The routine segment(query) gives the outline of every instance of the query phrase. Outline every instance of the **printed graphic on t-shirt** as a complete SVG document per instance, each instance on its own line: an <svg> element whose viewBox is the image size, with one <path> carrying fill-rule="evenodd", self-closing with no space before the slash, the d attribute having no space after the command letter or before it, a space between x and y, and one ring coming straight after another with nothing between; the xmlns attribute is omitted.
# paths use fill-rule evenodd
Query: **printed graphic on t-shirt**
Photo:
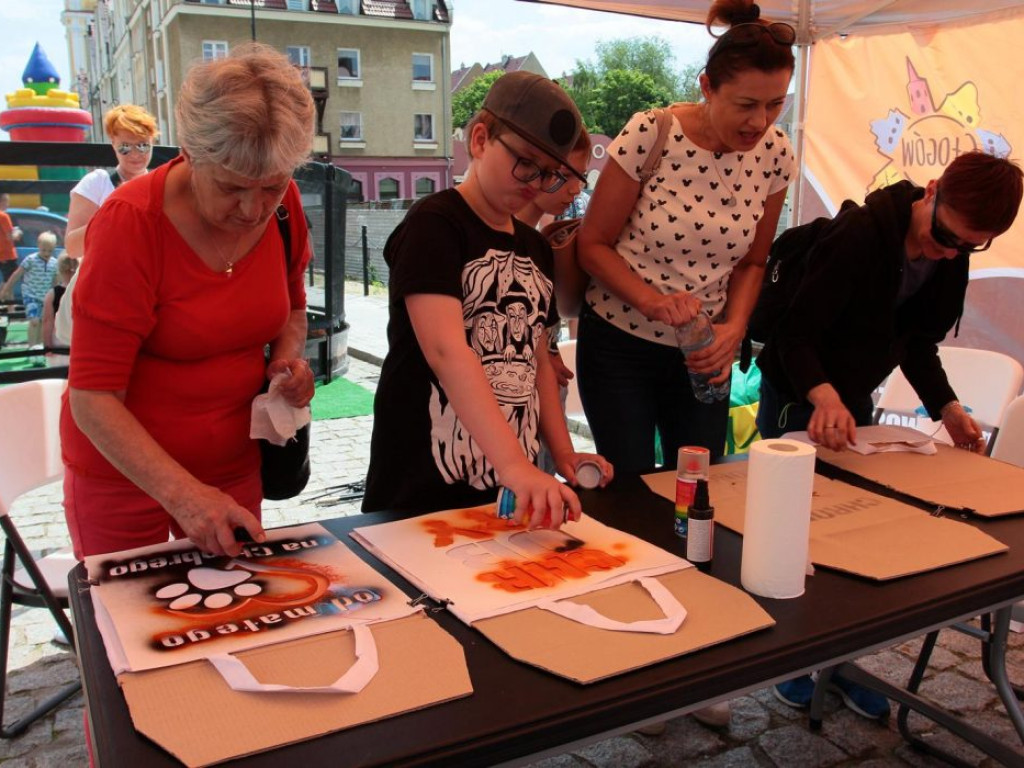
<svg viewBox="0 0 1024 768"><path fill-rule="evenodd" d="M529 258L507 251L490 250L482 257L467 263L462 271L463 315L469 346L477 353L501 409L531 461L537 453L538 433L538 395L536 389L536 353L544 342L545 324L551 313L552 283ZM497 481L493 468L457 417L442 389L432 382L429 411L431 420L431 447L438 470L448 485L463 480L478 490L496 487Z"/></svg>

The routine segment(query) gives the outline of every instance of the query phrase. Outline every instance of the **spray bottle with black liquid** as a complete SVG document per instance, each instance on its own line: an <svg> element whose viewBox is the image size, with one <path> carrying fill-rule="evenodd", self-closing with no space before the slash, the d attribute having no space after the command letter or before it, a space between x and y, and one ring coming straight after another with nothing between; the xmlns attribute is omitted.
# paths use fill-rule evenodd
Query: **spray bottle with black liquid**
<svg viewBox="0 0 1024 768"><path fill-rule="evenodd" d="M710 506L709 497L708 481L704 479L698 479L693 501L689 507L688 518L688 529L686 553L686 559L693 563L701 570L705 572L709 570L713 559L714 533L714 507Z"/></svg>

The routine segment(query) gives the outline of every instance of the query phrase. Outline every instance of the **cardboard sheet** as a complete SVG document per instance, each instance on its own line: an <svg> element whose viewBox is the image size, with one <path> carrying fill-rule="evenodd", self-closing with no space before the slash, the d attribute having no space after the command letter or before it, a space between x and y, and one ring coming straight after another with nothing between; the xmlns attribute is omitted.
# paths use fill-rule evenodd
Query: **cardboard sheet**
<svg viewBox="0 0 1024 768"><path fill-rule="evenodd" d="M138 673L126 673L119 677L136 728L191 768L206 766L472 694L472 689L461 645L424 614L420 614L371 626L380 659L380 672L358 696L337 696L314 694L255 694L233 692L209 664L200 661ZM327 684L354 662L352 633L344 630L242 652L238 655L261 681L307 686Z"/></svg>
<svg viewBox="0 0 1024 768"><path fill-rule="evenodd" d="M877 580L888 580L972 560L1006 551L1007 545L965 523L932 515L903 503L815 474L810 530L810 557L813 563ZM717 523L743 534L746 499L746 463L730 463L711 466L710 493ZM649 488L665 498L674 499L675 476L672 471L643 477ZM858 456L858 458L891 461L901 457L927 459L936 458L910 453Z"/></svg>
<svg viewBox="0 0 1024 768"><path fill-rule="evenodd" d="M746 593L692 568L656 577L687 607L688 617L678 631L670 635L642 634L601 631L535 608L476 622L474 626L512 657L581 683L589 683L663 660L682 655L773 625L775 621ZM597 591L572 600L590 605L603 614L622 621L658 618L658 608L640 586L634 582Z"/></svg>
<svg viewBox="0 0 1024 768"><path fill-rule="evenodd" d="M846 451L839 453L819 446L818 458L829 464L937 506L967 510L984 517L996 517L1024 512L1024 468L942 444L936 442L937 453L930 456L912 453L897 453L865 456Z"/></svg>
<svg viewBox="0 0 1024 768"><path fill-rule="evenodd" d="M775 621L744 592L697 571L686 561L637 538L588 518L564 527L562 531L530 531L496 518L493 506L427 514L418 518L355 529L354 537L436 599L450 600L449 610L486 635L512 657L581 683L588 683L695 650L773 625ZM686 618L671 632L659 634L599 629L537 607L557 598L561 605L568 601L593 608L602 616L620 622L655 622L666 617L641 581L653 576L685 608Z"/></svg>

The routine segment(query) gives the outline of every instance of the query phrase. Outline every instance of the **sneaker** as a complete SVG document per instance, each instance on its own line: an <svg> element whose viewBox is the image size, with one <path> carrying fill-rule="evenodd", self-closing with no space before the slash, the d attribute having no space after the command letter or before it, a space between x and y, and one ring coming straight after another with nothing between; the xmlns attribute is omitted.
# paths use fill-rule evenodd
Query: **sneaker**
<svg viewBox="0 0 1024 768"><path fill-rule="evenodd" d="M829 688L840 696L846 706L859 715L868 719L877 720L888 718L890 714L890 705L886 697L875 691L850 681L838 675L833 675Z"/></svg>
<svg viewBox="0 0 1024 768"><path fill-rule="evenodd" d="M811 703L815 687L815 683L810 675L804 675L778 684L773 687L773 693L777 699L788 706L796 708L809 708Z"/></svg>
<svg viewBox="0 0 1024 768"><path fill-rule="evenodd" d="M695 711L692 714L695 719L705 725L718 728L728 726L731 720L731 705L729 701L723 701Z"/></svg>

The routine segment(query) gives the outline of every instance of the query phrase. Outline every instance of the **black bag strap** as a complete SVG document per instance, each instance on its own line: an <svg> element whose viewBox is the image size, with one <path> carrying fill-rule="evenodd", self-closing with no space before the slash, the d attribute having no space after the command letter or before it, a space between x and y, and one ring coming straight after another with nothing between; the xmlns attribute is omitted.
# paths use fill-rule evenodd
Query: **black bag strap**
<svg viewBox="0 0 1024 768"><path fill-rule="evenodd" d="M291 259L291 236L289 222L290 215L286 205L280 204L275 212L275 216L279 230L284 246L284 255L286 267L290 267Z"/></svg>
<svg viewBox="0 0 1024 768"><path fill-rule="evenodd" d="M112 184L115 189L121 184L123 180L116 168L110 171L109 171L108 175Z"/></svg>

